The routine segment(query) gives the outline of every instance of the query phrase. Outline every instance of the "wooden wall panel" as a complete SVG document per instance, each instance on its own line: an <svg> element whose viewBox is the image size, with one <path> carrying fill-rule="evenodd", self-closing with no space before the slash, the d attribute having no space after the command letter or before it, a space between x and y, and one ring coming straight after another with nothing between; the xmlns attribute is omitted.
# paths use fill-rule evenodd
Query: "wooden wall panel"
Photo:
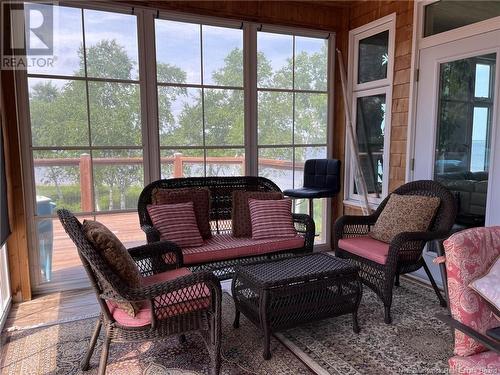
<svg viewBox="0 0 500 375"><path fill-rule="evenodd" d="M306 28L320 29L331 31L336 31L340 30L343 20L342 10L346 8L346 2L340 1L321 2L309 1L195 1L127 1L127 3L160 9L191 13L196 14L213 16L254 22L276 24Z"/></svg>
<svg viewBox="0 0 500 375"><path fill-rule="evenodd" d="M393 190L405 182L407 133L410 84L410 74L412 43L414 0L404 1L358 1L353 3L350 9L349 30L359 27L389 14L396 13L396 22L394 76L392 102L392 112L389 179L389 192ZM359 208L349 206L345 212L360 212Z"/></svg>
<svg viewBox="0 0 500 375"><path fill-rule="evenodd" d="M31 287L30 282L26 216L24 204L24 196L22 176L22 166L20 154L20 145L17 125L18 121L17 116L14 83L14 75L12 71L0 70L1 80L0 94L1 106L1 114L5 140L7 186L8 192L9 216L12 232L7 242L7 247L9 263L10 281L13 301L17 302L31 299Z"/></svg>

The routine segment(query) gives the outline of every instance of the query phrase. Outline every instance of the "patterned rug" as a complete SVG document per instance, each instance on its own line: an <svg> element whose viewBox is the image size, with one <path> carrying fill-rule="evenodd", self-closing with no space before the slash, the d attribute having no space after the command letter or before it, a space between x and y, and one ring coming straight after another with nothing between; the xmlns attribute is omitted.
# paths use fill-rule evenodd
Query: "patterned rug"
<svg viewBox="0 0 500 375"><path fill-rule="evenodd" d="M269 362L262 359L262 336L255 326L242 316L240 329L232 329L234 309L231 297L227 293L223 294L223 323L222 374L284 374L313 374L309 367L319 374L349 375L431 374L447 374L447 360L451 355L451 331L433 316L442 311L433 290L403 278L401 287L395 289L392 313L394 323L387 326L383 321L383 308L381 303L369 289L365 288L359 312L360 334L353 334L350 315L307 324L276 335L283 344L273 338L271 342L272 358ZM1 375L28 374L81 374L78 365L85 351L96 319L85 319L45 327L2 333L0 371ZM187 343L181 344L175 337L154 343L126 344L112 344L108 364L108 374L147 375L189 375L208 374L210 367L208 354L200 337L195 334L187 335ZM91 370L85 374L96 374L100 351L99 343L91 362Z"/></svg>
<svg viewBox="0 0 500 375"><path fill-rule="evenodd" d="M19 375L38 374L51 375L84 374L93 375L97 373L100 351L100 339L91 361L91 369L84 373L79 370L79 364L84 354L95 323L95 318L31 329L2 333L2 346L0 354L0 375ZM203 341L197 334L189 334L185 344L181 344L176 337L159 342L149 342L134 344L111 344L107 370L107 374L132 375L197 375L210 373L210 360ZM231 296L224 292L223 297L223 331L222 364L221 373L225 375L274 374L286 375L299 374L313 374L296 356L274 338L270 341L273 357L268 362L262 359L262 336L253 324L244 318L240 319L240 329L233 329L234 308Z"/></svg>
<svg viewBox="0 0 500 375"><path fill-rule="evenodd" d="M402 277L400 287L394 289L392 312L393 323L389 326L383 322L383 304L369 288L364 287L362 301L358 312L358 316L361 332L357 335L352 332L352 321L349 315L303 325L278 334L278 338L319 374L351 375L366 374L448 374L447 359L452 356L452 337L450 329L443 323L434 317L436 313L442 313L447 311L439 305L437 298L432 289Z"/></svg>

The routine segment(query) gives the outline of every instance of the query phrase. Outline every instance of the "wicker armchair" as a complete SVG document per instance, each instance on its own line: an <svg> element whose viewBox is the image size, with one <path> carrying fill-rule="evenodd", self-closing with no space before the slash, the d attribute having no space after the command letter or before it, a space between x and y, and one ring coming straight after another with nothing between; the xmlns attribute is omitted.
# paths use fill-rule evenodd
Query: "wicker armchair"
<svg viewBox="0 0 500 375"><path fill-rule="evenodd" d="M370 260L365 256L360 256L339 247L339 240L349 238L360 238L368 233L377 220L387 203L389 196L380 204L375 212L368 216L342 216L335 222L335 252L337 256L350 259L360 267L360 276L364 284L373 290L380 298L384 304L385 312L385 323L390 324L392 320L390 314L393 286L399 286L399 275L415 271L423 267L440 301L442 306L447 306L422 256L422 252L427 242L447 238L452 227L457 213L456 200L449 190L436 181L421 180L408 183L403 185L393 192L400 195L415 195L439 197L441 202L430 228L425 232L404 232L397 235L388 246L382 242L365 237L371 242L370 249L365 250L370 253ZM379 252L385 252L384 256L378 259L371 255Z"/></svg>
<svg viewBox="0 0 500 375"><path fill-rule="evenodd" d="M213 363L213 374L220 374L221 324L221 286L217 278L210 272L191 273L182 267L182 254L176 245L168 242L158 242L129 249L130 254L136 263L143 277L143 286L139 288L131 288L112 270L94 247L86 238L82 230L82 225L71 212L63 209L57 212L62 225L77 247L78 253L95 292L101 311L85 357L80 365L83 372L89 369L89 362L94 350L97 339L103 325L105 335L99 365L99 374L105 374L110 342L150 341L174 335L184 338L183 334L190 331L200 331L205 341ZM128 302L141 302L143 306L148 306L146 310L141 309L135 318L118 318L115 312L121 309L113 308L109 301ZM133 321L125 324L123 319Z"/></svg>

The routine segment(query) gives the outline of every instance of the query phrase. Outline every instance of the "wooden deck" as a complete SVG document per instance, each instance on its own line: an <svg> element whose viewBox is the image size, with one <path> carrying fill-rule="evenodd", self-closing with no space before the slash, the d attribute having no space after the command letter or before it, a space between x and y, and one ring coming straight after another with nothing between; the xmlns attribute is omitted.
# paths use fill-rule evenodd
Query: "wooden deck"
<svg viewBox="0 0 500 375"><path fill-rule="evenodd" d="M53 221L53 249L51 282L55 283L74 282L78 280L86 280L87 278L77 253L76 248L71 240L64 230L59 220L56 217ZM101 215L97 216L97 220L105 225L123 242L126 247L131 247L140 245L146 243L145 235L140 228L139 221L137 213L121 213L117 214ZM94 219L91 217L79 217L80 222L86 219Z"/></svg>

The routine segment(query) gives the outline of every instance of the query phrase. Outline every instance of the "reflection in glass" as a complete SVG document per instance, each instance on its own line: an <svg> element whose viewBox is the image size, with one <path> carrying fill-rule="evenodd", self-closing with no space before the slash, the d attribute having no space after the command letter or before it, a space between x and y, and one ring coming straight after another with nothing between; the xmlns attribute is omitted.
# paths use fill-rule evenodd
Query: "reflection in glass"
<svg viewBox="0 0 500 375"><path fill-rule="evenodd" d="M186 83L201 84L201 44L200 39L201 25L195 24L156 19L155 24L156 50L157 74L158 82L171 83Z"/></svg>
<svg viewBox="0 0 500 375"><path fill-rule="evenodd" d="M458 28L495 17L500 15L500 5L497 0L483 1L485 0L473 1L448 1L441 1L433 2L425 6L424 37L433 35Z"/></svg>
<svg viewBox="0 0 500 375"><path fill-rule="evenodd" d="M294 89L327 91L327 61L328 41L324 39L295 36L295 47L294 66L295 70L294 79Z"/></svg>
<svg viewBox="0 0 500 375"><path fill-rule="evenodd" d="M217 146L234 145L244 145L244 99L243 90L213 89L204 89L205 135L205 141L207 145Z"/></svg>
<svg viewBox="0 0 500 375"><path fill-rule="evenodd" d="M245 151L242 147L237 149L207 149L207 156L206 165L207 171L207 176L240 176L245 175Z"/></svg>
<svg viewBox="0 0 500 375"><path fill-rule="evenodd" d="M162 178L198 177L202 177L205 175L204 160L204 149L179 149L177 150L161 150L161 174Z"/></svg>
<svg viewBox="0 0 500 375"><path fill-rule="evenodd" d="M292 72L293 66L293 36L289 35L261 32L257 32L257 65L258 87L283 88L291 89L293 86L293 76Z"/></svg>
<svg viewBox="0 0 500 375"><path fill-rule="evenodd" d="M259 145L292 144L293 110L293 94L286 92L270 92L260 91L258 94L258 141Z"/></svg>
<svg viewBox="0 0 500 375"><path fill-rule="evenodd" d="M57 147L66 146L88 146L88 120L87 116L85 83L80 81L53 79L28 78L31 128L33 146L53 146Z"/></svg>
<svg viewBox="0 0 500 375"><path fill-rule="evenodd" d="M129 146L142 144L140 100L139 95L139 85L113 82L88 82L89 94L89 105L92 145Z"/></svg>
<svg viewBox="0 0 500 375"><path fill-rule="evenodd" d="M201 89L196 88L172 87L158 86L158 106L160 145L165 146L199 146L203 144L203 125L202 116Z"/></svg>
<svg viewBox="0 0 500 375"><path fill-rule="evenodd" d="M279 186L281 190L289 189L293 188L293 149L290 147L275 147L273 148L260 148L258 154L258 174L271 180Z"/></svg>
<svg viewBox="0 0 500 375"><path fill-rule="evenodd" d="M81 49L83 42L81 9L68 7L48 5L37 3L37 8L45 8L49 12L53 11L54 20L58 20L53 25L53 30L51 30L53 39L53 56L47 58L36 55L30 55L29 49L27 55L29 61L33 58L37 59L37 64L28 64L28 74L44 74L70 76L83 76L84 72L83 57ZM27 29L27 33L31 32Z"/></svg>
<svg viewBox="0 0 500 375"><path fill-rule="evenodd" d="M456 225L462 228L484 225L486 205L490 151L490 139L492 123L493 95L493 89L495 80L496 54L489 54L443 63L440 67L440 83L437 136L435 159L434 178L450 189L457 197L459 201L459 212L456 219Z"/></svg>
<svg viewBox="0 0 500 375"><path fill-rule="evenodd" d="M360 159L360 163L366 182L368 193L378 198L382 192L383 168L384 137L385 121L386 99L385 94L371 96L361 97L357 99L356 125L356 130ZM355 186L353 192L357 193Z"/></svg>
<svg viewBox="0 0 500 375"><path fill-rule="evenodd" d="M141 150L104 150L102 151L93 151L93 168L94 190L95 207L96 211L115 210L122 209L136 209L139 195L144 185L143 156Z"/></svg>
<svg viewBox="0 0 500 375"><path fill-rule="evenodd" d="M243 31L238 29L232 29L228 28L202 25L203 43L203 80L204 84L226 86L243 87ZM226 69L229 65L232 69Z"/></svg>
<svg viewBox="0 0 500 375"><path fill-rule="evenodd" d="M328 106L327 102L328 98L328 94L316 93L295 93L295 126L294 128L295 136L294 140L296 144L327 144L327 120Z"/></svg>
<svg viewBox="0 0 500 375"><path fill-rule="evenodd" d="M359 84L378 80L387 78L388 53L389 35L389 31L387 30L383 32L360 40L359 42L358 73L358 82Z"/></svg>
<svg viewBox="0 0 500 375"><path fill-rule="evenodd" d="M113 12L108 12L85 9L84 12L85 39L87 66L87 76L92 77L122 79L138 79L139 75L138 62L138 47L137 24L137 16Z"/></svg>

